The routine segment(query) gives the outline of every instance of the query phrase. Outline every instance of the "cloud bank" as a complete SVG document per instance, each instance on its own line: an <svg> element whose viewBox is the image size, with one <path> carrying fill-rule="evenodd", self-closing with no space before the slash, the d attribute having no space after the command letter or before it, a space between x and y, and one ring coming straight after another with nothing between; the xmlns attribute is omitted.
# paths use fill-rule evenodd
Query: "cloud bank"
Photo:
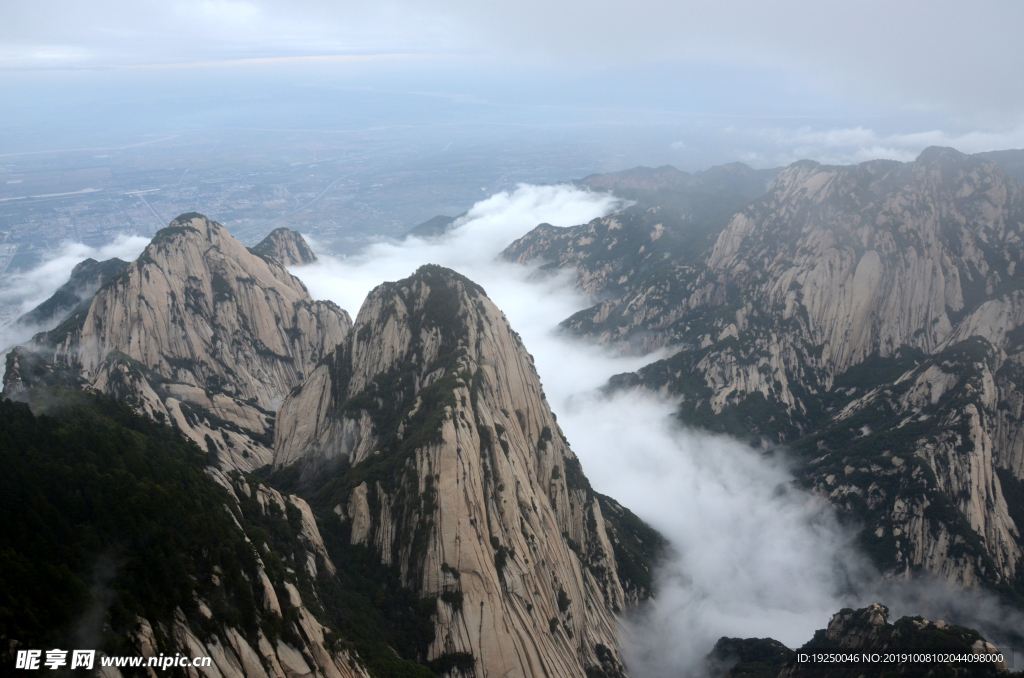
<svg viewBox="0 0 1024 678"><path fill-rule="evenodd" d="M856 549L854 531L840 526L830 506L794 486L784 455L767 456L734 439L681 428L673 422L673 404L641 391L605 397L598 390L611 375L635 369L659 356L625 357L558 332L559 321L593 302L573 287L574 271L538 276L536 270L493 260L502 249L541 222L569 226L606 214L621 206L611 197L566 186L520 186L513 194L501 193L475 205L446 236L432 240L381 241L357 256L344 259L320 252L320 263L291 270L305 282L315 298L329 298L354 313L371 288L384 281L401 279L426 262L449 266L482 285L521 336L533 356L553 410L594 488L619 500L669 539L673 553L657 574L660 589L656 602L624 620L625 650L630 672L635 678L703 675L703 660L719 637L773 637L793 647L803 645L843 607L882 602L891 608L894 619L907 614L968 624L996 639L1009 628L1024 632L1024 618L1008 612L991 596L950 589L940 582L884 582Z"/></svg>
<svg viewBox="0 0 1024 678"><path fill-rule="evenodd" d="M52 329L51 327L27 325L16 322L18 318L49 298L60 287L67 282L74 266L88 258L100 261L115 258L132 261L138 257L149 242L148 237L119 235L110 244L97 248L80 243L65 242L39 265L27 271L8 274L0 282L0 305L16 307L16 311L6 323L0 324L0 380L5 370L3 359L10 348L28 341L37 332Z"/></svg>
<svg viewBox="0 0 1024 678"><path fill-rule="evenodd" d="M611 375L636 369L658 356L628 357L577 341L557 331L559 321L592 302L575 288L573 271L540 276L535 269L494 261L498 252L542 221L565 226L586 222L622 207L613 197L568 186L521 186L512 193L499 193L477 204L442 238L377 241L356 257L340 258L321 251L318 264L292 269L316 298L333 300L354 314L371 288L387 280L402 279L427 262L450 267L483 285L532 353L553 410L595 489L619 500L669 539L672 553L657 573L658 600L623 620L625 655L633 678L702 675L702 660L719 637L773 637L793 647L803 644L842 607L882 602L892 608L894 618L909 613L972 625L994 640L1009 628L1024 632L1024 618L1007 612L993 597L953 590L937 582L882 582L855 549L851 532L839 526L830 508L794 486L783 456L767 456L735 440L682 428L672 422L673 403L637 391L606 397L598 391ZM113 245L97 250L69 244L37 270L13 277L0 291L0 299L18 299L26 312L65 281L72 266L85 258L135 257L146 245L143 238L119 238Z"/></svg>
<svg viewBox="0 0 1024 678"><path fill-rule="evenodd" d="M642 677L669 675L696 668L719 636L772 636L792 645L802 644L851 598L843 593L852 578L866 578L860 561L849 546L850 538L815 499L788 486L792 478L784 466L731 439L679 429L671 423L672 404L636 392L605 398L596 391L612 374L635 369L657 356L623 357L557 333L558 321L592 302L573 288L574 271L541 278L530 268L495 262L494 257L507 245L542 221L570 226L607 213L617 206L613 198L564 186L548 187L522 186L512 194L500 194L476 205L450 234L440 239L377 243L360 256L343 260L322 254L320 264L293 269L315 297L331 299L353 312L374 285L409 275L422 263L435 263L451 267L481 284L507 317L534 356L547 395L572 446L596 490L615 497L669 538L675 554L659 574L661 591L657 605L628 624L631 674Z"/></svg>

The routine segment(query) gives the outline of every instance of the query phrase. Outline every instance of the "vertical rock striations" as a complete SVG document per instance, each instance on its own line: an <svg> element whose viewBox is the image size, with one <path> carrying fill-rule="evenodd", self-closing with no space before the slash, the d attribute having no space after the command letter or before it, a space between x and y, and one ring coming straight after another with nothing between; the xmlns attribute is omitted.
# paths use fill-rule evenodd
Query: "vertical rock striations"
<svg viewBox="0 0 1024 678"><path fill-rule="evenodd" d="M311 373L316 364L346 337L351 321L346 312L329 302L313 301L303 284L273 258L253 255L221 226L193 212L181 216L157 234L140 257L96 292L88 308L72 316L52 331L37 337L31 349L52 358L54 369L75 374L86 386L126 399L139 410L159 420L174 423L202 447L218 454L221 467L251 470L270 463L274 412L287 393ZM14 354L4 391L10 393L26 386L27 373L17 367L27 360L21 349ZM279 235L277 243L290 242L295 249L301 237Z"/></svg>
<svg viewBox="0 0 1024 678"><path fill-rule="evenodd" d="M330 519L342 522L348 542L367 546L385 564L399 568L403 581L419 595L437 598L435 635L428 659L477 671L474 675L544 675L579 676L598 670L613 676L621 673L614 613L649 593L649 577L621 578L619 563L627 561L643 573L649 565L625 539L641 539L640 548L657 549L657 535L639 537L621 516L629 512L592 491L549 409L531 357L507 321L478 285L447 269L426 265L410 278L376 288L365 301L347 341L321 363L301 387L292 392L279 411L274 454L275 467L295 466L324 483L316 501L333 508ZM601 501L620 514L606 517Z"/></svg>
<svg viewBox="0 0 1024 678"><path fill-rule="evenodd" d="M254 254L264 257L271 257L284 266L301 266L316 262L317 258L300 234L283 227L274 230L262 241L251 250Z"/></svg>
<svg viewBox="0 0 1024 678"><path fill-rule="evenodd" d="M1024 445L1020 388L1024 350L1021 266L1024 262L1024 188L989 157L930 147L913 163L878 161L836 168L802 160L781 171L766 194L738 211L699 254L656 236L650 224L612 216L616 230L589 225L563 229L541 226L506 250L506 259L544 258L563 266L576 266L582 282L626 242L634 247L629 257L620 252L609 271L622 275L600 290L608 299L564 321L569 329L599 341L644 350L667 345L673 355L612 381L615 386L651 388L679 398L679 417L688 423L745 436L761 444L786 442L801 456L803 480L864 526L863 541L884 573L906 575L922 569L961 584L1009 587L1024 595ZM651 252L662 244L660 266L652 265Z"/></svg>

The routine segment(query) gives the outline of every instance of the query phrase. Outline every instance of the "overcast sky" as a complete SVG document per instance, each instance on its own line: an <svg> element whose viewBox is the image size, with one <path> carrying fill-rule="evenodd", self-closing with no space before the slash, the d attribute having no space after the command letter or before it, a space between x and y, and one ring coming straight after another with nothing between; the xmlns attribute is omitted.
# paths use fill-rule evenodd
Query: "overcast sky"
<svg viewBox="0 0 1024 678"><path fill-rule="evenodd" d="M787 2L651 0L522 0L511 2L472 0L341 2L322 0L246 0L126 1L6 0L0 18L0 84L26 106L68 85L68 73L126 83L137 77L174 79L170 71L187 72L186 81L270 76L317 85L380 87L460 98L463 103L620 112L600 119L618 124L629 121L668 124L715 118L715 135L738 133L776 150L776 158L757 158L758 150L749 150L751 164L766 164L803 151L856 160L871 156L909 158L930 142L949 143L970 151L1024 146L1024 87L1019 86L1024 57L1018 31L1024 24L1024 3L1014 0L972 3L938 0L905 2L801 0ZM676 151L689 143L680 137Z"/></svg>

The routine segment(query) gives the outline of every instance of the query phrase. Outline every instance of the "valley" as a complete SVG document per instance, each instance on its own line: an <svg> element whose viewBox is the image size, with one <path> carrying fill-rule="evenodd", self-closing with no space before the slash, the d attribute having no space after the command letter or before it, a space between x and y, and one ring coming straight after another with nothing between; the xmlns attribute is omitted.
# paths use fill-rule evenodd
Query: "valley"
<svg viewBox="0 0 1024 678"><path fill-rule="evenodd" d="M810 675L779 647L714 636L716 629L775 628L789 647L856 648L866 643L948 642L951 649L978 654L1020 643L1024 509L1019 449L1019 273L1024 187L992 159L933 147L913 162L831 167L805 161L770 172L737 164L692 175L665 168L589 176L572 187L522 187L475 204L466 214L416 237L378 243L349 258L314 252L295 231L278 228L251 249L202 213L185 213L157 232L138 260L84 263L37 315L54 327L7 354L3 396L22 442L4 450L28 487L40 487L53 455L22 459L13 450L96 427L94 444L141 489L174 477L172 495L193 497L192 508L139 504L157 524L176 515L223 546L198 540L181 566L162 571L154 554L117 566L95 633L105 649L212 655L222 676L500 675L653 676L675 668L732 675L767 650L771 675ZM60 580L77 602L58 610L40 583L14 603L51 622L4 627L32 643L69 642L68 624L97 602L87 574L116 532L147 538L97 490L89 511L115 514L104 533L68 544L74 565ZM959 607L899 592L902 581L975 596ZM34 511L70 517L68 484L45 496ZM910 614L960 614L951 621L888 622L877 601ZM11 560L11 569L46 558L42 545ZM63 462L73 475L88 472L81 452ZM1004 618L971 611L972 601L991 602ZM153 587L178 590L176 603L155 600ZM622 632L648 630L661 652ZM744 598L739 615L725 603L729 588ZM659 635L683 628L694 637L675 641ZM697 529L722 517L726 529ZM780 543L794 558L776 561Z"/></svg>

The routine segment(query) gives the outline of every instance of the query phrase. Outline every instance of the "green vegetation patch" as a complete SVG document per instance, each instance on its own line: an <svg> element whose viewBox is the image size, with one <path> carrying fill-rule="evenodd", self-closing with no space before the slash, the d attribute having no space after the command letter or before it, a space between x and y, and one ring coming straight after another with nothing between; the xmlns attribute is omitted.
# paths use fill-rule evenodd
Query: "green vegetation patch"
<svg viewBox="0 0 1024 678"><path fill-rule="evenodd" d="M0 540L0 637L16 639L27 647L68 647L84 629L96 639L96 647L114 654L134 654L124 640L134 629L136 615L170 625L176 607L182 609L193 628L210 631L197 606L196 594L208 602L221 620L231 622L254 641L259 618L251 582L256 579L256 555L226 509L230 496L202 471L209 458L175 429L158 424L105 397L50 388L46 414L34 415L27 405L0 401ZM171 649L161 635L159 650Z"/></svg>
<svg viewBox="0 0 1024 678"><path fill-rule="evenodd" d="M717 642L706 660L710 675L717 678L776 678L784 666L794 656L795 652L780 642L770 638L759 639L755 638L744 639L722 637Z"/></svg>
<svg viewBox="0 0 1024 678"><path fill-rule="evenodd" d="M598 500L608 536L613 548L619 578L624 588L636 592L640 599L650 598L655 592L653 573L655 567L665 554L668 542L660 533L613 499L605 495L595 493Z"/></svg>

